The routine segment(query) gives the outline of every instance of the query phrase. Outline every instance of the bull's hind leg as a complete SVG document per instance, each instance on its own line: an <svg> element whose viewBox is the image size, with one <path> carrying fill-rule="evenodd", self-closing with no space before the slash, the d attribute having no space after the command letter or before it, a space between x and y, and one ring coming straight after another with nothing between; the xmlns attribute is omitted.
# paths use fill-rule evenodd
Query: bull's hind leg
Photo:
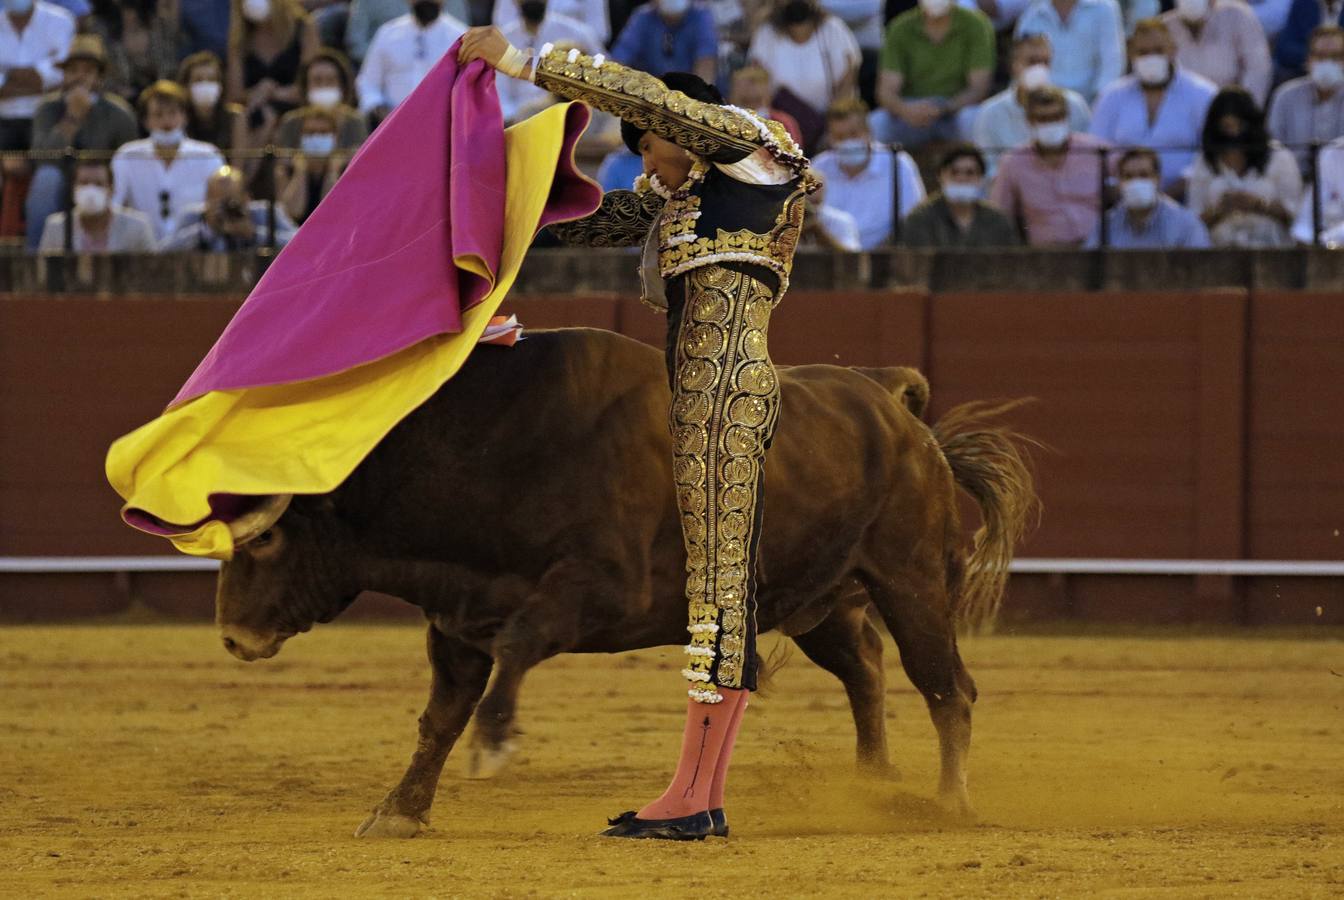
<svg viewBox="0 0 1344 900"><path fill-rule="evenodd" d="M849 698L857 732L857 760L860 769L877 774L891 774L885 724L885 679L882 658L882 637L868 619L866 603L837 607L811 631L794 637L795 642L812 661L841 680Z"/></svg>
<svg viewBox="0 0 1344 900"><path fill-rule="evenodd" d="M401 781L373 811L355 833L357 837L413 837L428 820L428 816L446 758L465 727L486 685L492 666L492 657L438 631L432 624L428 630L428 654L432 669L430 699L419 721L419 740L411 762Z"/></svg>
<svg viewBox="0 0 1344 900"><path fill-rule="evenodd" d="M903 667L911 681L924 697L939 738L941 767L939 789L939 802L953 814L968 818L973 816L968 790L967 765L971 737L972 705L976 698L975 685L960 658L943 573L939 570L919 579L895 579L879 576L864 578L869 593L897 643Z"/></svg>

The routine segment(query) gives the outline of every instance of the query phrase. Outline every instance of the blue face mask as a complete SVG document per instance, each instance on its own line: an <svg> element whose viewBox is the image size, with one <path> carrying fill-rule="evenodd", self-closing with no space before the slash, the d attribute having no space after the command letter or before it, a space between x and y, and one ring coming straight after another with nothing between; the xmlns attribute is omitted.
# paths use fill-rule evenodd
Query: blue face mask
<svg viewBox="0 0 1344 900"><path fill-rule="evenodd" d="M309 133L301 136L300 141L301 150L307 155L320 156L330 155L335 148L336 136L331 133Z"/></svg>
<svg viewBox="0 0 1344 900"><path fill-rule="evenodd" d="M836 143L832 149L839 162L846 167L856 168L865 164L871 152L870 144L865 138L853 138Z"/></svg>
<svg viewBox="0 0 1344 900"><path fill-rule="evenodd" d="M4 0L4 7L6 12L18 15L24 15L33 10L34 0Z"/></svg>

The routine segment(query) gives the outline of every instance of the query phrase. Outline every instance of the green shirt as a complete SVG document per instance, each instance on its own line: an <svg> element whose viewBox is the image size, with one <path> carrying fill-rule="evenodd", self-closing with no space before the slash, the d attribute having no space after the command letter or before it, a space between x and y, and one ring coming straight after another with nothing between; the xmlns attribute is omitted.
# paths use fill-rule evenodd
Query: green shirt
<svg viewBox="0 0 1344 900"><path fill-rule="evenodd" d="M967 74L974 70L992 70L995 63L995 35L990 19L979 11L955 6L951 10L951 23L942 41L936 45L926 36L922 11L917 7L899 15L888 24L881 55L881 69L898 73L903 76L902 96L913 99L950 97L962 91L967 85Z"/></svg>

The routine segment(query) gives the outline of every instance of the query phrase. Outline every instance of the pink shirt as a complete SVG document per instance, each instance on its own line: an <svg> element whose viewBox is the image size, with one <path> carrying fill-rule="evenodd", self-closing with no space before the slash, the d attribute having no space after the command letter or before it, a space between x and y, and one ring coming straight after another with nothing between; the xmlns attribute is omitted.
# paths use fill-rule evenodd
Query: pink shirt
<svg viewBox="0 0 1344 900"><path fill-rule="evenodd" d="M1188 23L1173 10L1161 15L1177 47L1177 61L1180 66L1205 77L1219 86L1242 85L1263 108L1268 96L1271 80L1271 60L1268 43L1257 15L1241 0L1215 0L1196 40Z"/></svg>
<svg viewBox="0 0 1344 900"><path fill-rule="evenodd" d="M1087 134L1072 133L1063 162L1057 166L1048 165L1030 144L1004 154L990 192L990 202L1023 224L1029 245L1080 245L1095 228L1099 219L1102 161L1099 149L1109 146L1106 142Z"/></svg>

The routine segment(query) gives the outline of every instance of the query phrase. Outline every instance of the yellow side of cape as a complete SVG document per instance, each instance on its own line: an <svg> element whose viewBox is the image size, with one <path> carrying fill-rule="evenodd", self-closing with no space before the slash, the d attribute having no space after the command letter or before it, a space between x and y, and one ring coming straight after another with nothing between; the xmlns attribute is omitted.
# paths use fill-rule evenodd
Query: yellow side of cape
<svg viewBox="0 0 1344 900"><path fill-rule="evenodd" d="M546 204L564 141L567 104L558 104L506 131L505 231L501 259L492 290L482 301L464 313L462 332L428 339L382 359L322 379L283 385L207 393L171 410L113 443L105 463L108 480L131 508L143 510L169 523L198 523L211 513L209 494L266 495L284 493L324 493L337 487L400 420L428 399L462 366L513 283ZM184 553L228 560L235 549L226 524L211 520L192 532L171 536L172 543Z"/></svg>

